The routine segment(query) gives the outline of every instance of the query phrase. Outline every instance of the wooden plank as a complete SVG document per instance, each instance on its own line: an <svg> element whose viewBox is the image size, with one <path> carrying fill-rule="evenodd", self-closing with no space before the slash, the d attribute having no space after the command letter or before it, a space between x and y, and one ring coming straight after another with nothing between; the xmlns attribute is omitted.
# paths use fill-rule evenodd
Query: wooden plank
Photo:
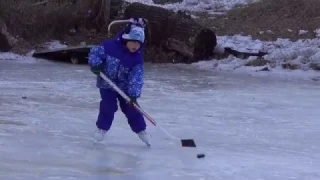
<svg viewBox="0 0 320 180"><path fill-rule="evenodd" d="M60 52L65 51L72 51L79 52L88 50L97 45L87 45L85 46L73 46L65 48L59 48L47 50L35 51L34 54L35 55L43 54L48 53Z"/></svg>
<svg viewBox="0 0 320 180"><path fill-rule="evenodd" d="M33 57L44 59L52 60L57 61L70 62L74 64L85 63L87 63L88 59L88 54L91 48L97 46L95 45L88 45L84 46L78 45L80 46L74 46L63 48L59 48L47 50L37 51L34 54L33 52Z"/></svg>

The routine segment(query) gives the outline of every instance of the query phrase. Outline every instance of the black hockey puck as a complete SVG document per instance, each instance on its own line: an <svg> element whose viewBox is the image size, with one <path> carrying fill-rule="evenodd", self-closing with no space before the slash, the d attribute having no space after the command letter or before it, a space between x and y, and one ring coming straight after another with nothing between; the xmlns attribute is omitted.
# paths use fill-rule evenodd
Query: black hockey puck
<svg viewBox="0 0 320 180"><path fill-rule="evenodd" d="M205 154L197 154L197 158L204 158L205 156Z"/></svg>

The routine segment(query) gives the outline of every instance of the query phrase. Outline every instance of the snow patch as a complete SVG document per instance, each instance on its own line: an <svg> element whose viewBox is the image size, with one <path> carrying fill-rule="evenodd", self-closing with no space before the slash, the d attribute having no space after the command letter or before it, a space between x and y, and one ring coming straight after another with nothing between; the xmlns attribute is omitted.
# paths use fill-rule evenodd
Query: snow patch
<svg viewBox="0 0 320 180"><path fill-rule="evenodd" d="M131 3L136 2L142 3L144 4L156 6L165 8L171 10L175 11L182 10L195 11L193 12L202 11L206 11L212 13L221 13L221 11L227 11L237 6L250 4L256 2L260 1L258 0L208 0L183 0L183 2L179 3L166 4L164 5L154 4L152 0L126 0L126 1Z"/></svg>
<svg viewBox="0 0 320 180"><path fill-rule="evenodd" d="M310 60L310 62L315 63L319 63L320 65L320 52L317 52L317 53L313 55L309 58Z"/></svg>
<svg viewBox="0 0 320 180"><path fill-rule="evenodd" d="M8 52L5 53L0 53L0 61L3 60L14 60L18 62L31 63L33 63L37 61L38 60L32 57L27 54L26 56L20 55L14 53Z"/></svg>
<svg viewBox="0 0 320 180"><path fill-rule="evenodd" d="M308 32L308 30L299 30L299 34L297 35L301 35L309 33Z"/></svg>
<svg viewBox="0 0 320 180"><path fill-rule="evenodd" d="M59 41L58 40L54 40L49 42L44 43L45 48L50 50L54 49L63 48L69 47L67 45L63 44Z"/></svg>
<svg viewBox="0 0 320 180"><path fill-rule="evenodd" d="M298 58L305 58L304 63L314 62L318 55L316 57L312 57L320 52L320 39L301 39L297 41L293 42L288 39L279 38L275 41L267 41L255 40L250 36L235 35L233 36L219 36L217 37L219 45L225 47L230 47L235 50L247 52L257 52L261 51L269 53L265 57L264 55L264 59L269 61L276 62L292 61Z"/></svg>
<svg viewBox="0 0 320 180"><path fill-rule="evenodd" d="M202 61L200 62L194 63L191 65L199 69L213 71L228 71L232 73L239 74L248 74L252 76L263 77L269 77L275 79L287 79L294 80L319 81L320 79L320 73L316 71L312 70L310 70L306 71L301 69L293 70L283 69L283 68L279 66L275 67L271 67L270 65L260 66L245 66L245 65L248 61L249 60L245 60L236 58L229 58L231 57L221 60ZM263 69L268 69L269 71L265 70L267 71L261 70Z"/></svg>
<svg viewBox="0 0 320 180"><path fill-rule="evenodd" d="M318 30L317 28L314 32L316 33L316 37L320 38L320 27Z"/></svg>
<svg viewBox="0 0 320 180"><path fill-rule="evenodd" d="M265 64L267 65L252 67L254 66L246 66L247 63L257 59L257 57L251 57L247 59L243 59L237 58L231 55L224 59L199 62L192 64L202 69L210 70L227 71L244 72L265 75L273 74L273 75L286 77L288 76L297 77L301 76L303 78L309 79L319 75L320 73L311 69L310 67L310 63L320 63L320 39L302 39L294 42L287 39L278 38L276 41L267 41L255 40L250 36L235 35L233 36L217 36L218 44L218 50L215 52L221 52L222 47L228 47L241 52L254 52L256 53L260 51L269 53L262 58L271 63ZM283 69L281 64L291 64L296 65L298 69L294 70ZM267 71L260 71L264 69Z"/></svg>

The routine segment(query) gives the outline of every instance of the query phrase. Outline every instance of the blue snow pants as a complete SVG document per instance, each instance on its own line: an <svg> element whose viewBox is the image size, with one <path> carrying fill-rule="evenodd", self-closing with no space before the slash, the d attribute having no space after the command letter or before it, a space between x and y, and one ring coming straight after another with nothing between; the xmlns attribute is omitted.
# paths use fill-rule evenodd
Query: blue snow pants
<svg viewBox="0 0 320 180"><path fill-rule="evenodd" d="M114 114L118 109L117 98L119 101L120 107L122 112L124 113L131 128L133 132L138 133L141 131L146 129L146 124L143 115L131 105L126 102L124 98L123 98L116 92L109 89L106 89L100 88L100 93L101 97L99 113L97 123L96 121L96 126L100 129L102 129L108 131L111 127L114 118Z"/></svg>

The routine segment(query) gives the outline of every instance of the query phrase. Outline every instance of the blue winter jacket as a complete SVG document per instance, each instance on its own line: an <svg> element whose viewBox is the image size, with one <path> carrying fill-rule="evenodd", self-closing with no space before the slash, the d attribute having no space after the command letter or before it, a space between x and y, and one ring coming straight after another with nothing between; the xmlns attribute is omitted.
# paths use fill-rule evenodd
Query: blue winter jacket
<svg viewBox="0 0 320 180"><path fill-rule="evenodd" d="M102 72L130 97L133 98L137 98L141 96L141 93L143 84L144 66L143 61L144 61L142 52L144 48L145 44L142 44L139 50L134 53L130 52L122 41L121 34L122 36L123 32L119 32L115 39L107 40L100 45L92 48L89 53L88 59L88 63L91 67L95 67L100 65L104 66ZM96 86L99 88L111 89L112 87L108 85L108 83L99 76L97 76L97 81Z"/></svg>

